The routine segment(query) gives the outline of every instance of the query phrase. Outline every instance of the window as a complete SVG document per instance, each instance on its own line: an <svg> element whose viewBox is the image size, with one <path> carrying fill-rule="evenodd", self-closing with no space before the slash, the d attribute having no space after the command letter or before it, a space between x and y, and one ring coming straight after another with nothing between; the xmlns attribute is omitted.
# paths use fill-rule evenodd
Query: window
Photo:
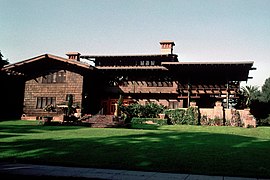
<svg viewBox="0 0 270 180"><path fill-rule="evenodd" d="M46 107L47 105L51 105L51 104L55 106L56 104L56 97L37 97L36 108L37 109L42 109Z"/></svg>
<svg viewBox="0 0 270 180"><path fill-rule="evenodd" d="M59 71L57 72L51 73L42 77L42 83L62 83L66 82L66 73L63 71Z"/></svg>
<svg viewBox="0 0 270 180"><path fill-rule="evenodd" d="M147 83L148 88L149 87L172 87L173 85L173 83L171 82L157 81L151 81L153 82L149 81Z"/></svg>
<svg viewBox="0 0 270 180"><path fill-rule="evenodd" d="M72 99L72 100L76 99L74 98L74 94L66 94L66 101L70 100L69 99L69 95Z"/></svg>
<svg viewBox="0 0 270 180"><path fill-rule="evenodd" d="M177 101L169 101L169 108L172 109L177 109L179 106L179 102Z"/></svg>

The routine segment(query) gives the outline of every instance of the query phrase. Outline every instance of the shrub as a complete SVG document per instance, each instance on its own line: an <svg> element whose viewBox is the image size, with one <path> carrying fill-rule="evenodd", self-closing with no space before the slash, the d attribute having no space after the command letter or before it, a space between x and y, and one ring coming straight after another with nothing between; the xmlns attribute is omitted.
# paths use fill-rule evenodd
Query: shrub
<svg viewBox="0 0 270 180"><path fill-rule="evenodd" d="M155 103L151 103L144 105L142 105L138 103L134 103L127 106L120 106L120 110L125 114L127 115L127 118L139 117L150 118L157 118L158 116L158 114L162 113L165 107L163 105L159 105Z"/></svg>
<svg viewBox="0 0 270 180"><path fill-rule="evenodd" d="M223 125L223 119L221 119L217 117L216 117L213 119L209 118L208 120L208 124L206 125L213 126L219 126Z"/></svg>
<svg viewBox="0 0 270 180"><path fill-rule="evenodd" d="M239 127L242 126L240 115L239 111L234 110L233 112L232 110L232 115L231 119L227 120L226 119L225 125L230 126L235 126Z"/></svg>
<svg viewBox="0 0 270 180"><path fill-rule="evenodd" d="M165 110L165 112L164 112L167 117L170 118L167 120L169 120L168 124L174 124L172 125L179 124L183 124L185 112L185 109L171 109L169 110Z"/></svg>
<svg viewBox="0 0 270 180"><path fill-rule="evenodd" d="M151 124L162 125L167 125L167 121L166 119L152 118L132 118L131 123L134 124L149 124L147 123Z"/></svg>
<svg viewBox="0 0 270 180"><path fill-rule="evenodd" d="M176 109L166 110L165 113L166 115L169 119L169 124L183 124L194 125L199 124L199 112L197 107L190 107L185 110L186 109Z"/></svg>
<svg viewBox="0 0 270 180"><path fill-rule="evenodd" d="M203 115L200 120L200 124L203 125L209 125L209 120L207 115Z"/></svg>
<svg viewBox="0 0 270 180"><path fill-rule="evenodd" d="M142 112L140 113L142 113L142 117L149 118L157 118L158 116L158 114L162 113L164 109L164 106L163 105L159 105L155 103L149 103L147 104L141 108Z"/></svg>
<svg viewBox="0 0 270 180"><path fill-rule="evenodd" d="M259 124L259 125L264 126L270 126L270 113L267 118L260 119Z"/></svg>
<svg viewBox="0 0 270 180"><path fill-rule="evenodd" d="M186 111L184 118L185 120L185 124L192 125L198 125L199 123L198 118L199 120L199 111L197 107L191 107L193 106L189 107Z"/></svg>
<svg viewBox="0 0 270 180"><path fill-rule="evenodd" d="M120 110L128 116L126 117L141 117L142 105L137 103L133 103L135 104L131 104L127 106L120 106Z"/></svg>

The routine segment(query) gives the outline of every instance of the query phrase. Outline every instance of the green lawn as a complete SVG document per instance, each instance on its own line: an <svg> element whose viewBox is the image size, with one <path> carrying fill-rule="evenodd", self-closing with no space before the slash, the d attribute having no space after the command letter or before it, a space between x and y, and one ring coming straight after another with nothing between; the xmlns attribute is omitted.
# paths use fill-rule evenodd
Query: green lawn
<svg viewBox="0 0 270 180"><path fill-rule="evenodd" d="M185 125L177 126L163 126L152 130L111 128L94 128L75 126L43 126L39 125L34 121L27 121L20 120L16 121L0 121L0 161L12 161L28 163L47 164L88 167L121 169L151 171L203 174L216 175L256 177L270 178L270 127L247 128L231 127L221 127L189 126Z"/></svg>

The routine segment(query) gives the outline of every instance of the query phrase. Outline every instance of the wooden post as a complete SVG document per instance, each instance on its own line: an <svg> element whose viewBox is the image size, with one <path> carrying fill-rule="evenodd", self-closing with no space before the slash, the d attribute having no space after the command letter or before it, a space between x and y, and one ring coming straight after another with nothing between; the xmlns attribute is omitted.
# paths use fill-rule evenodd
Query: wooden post
<svg viewBox="0 0 270 180"><path fill-rule="evenodd" d="M227 103L226 107L228 110L229 106L229 84L227 80L226 89L226 105Z"/></svg>
<svg viewBox="0 0 270 180"><path fill-rule="evenodd" d="M191 106L190 105L190 83L188 83L188 97L187 102L188 100L187 104L187 107Z"/></svg>

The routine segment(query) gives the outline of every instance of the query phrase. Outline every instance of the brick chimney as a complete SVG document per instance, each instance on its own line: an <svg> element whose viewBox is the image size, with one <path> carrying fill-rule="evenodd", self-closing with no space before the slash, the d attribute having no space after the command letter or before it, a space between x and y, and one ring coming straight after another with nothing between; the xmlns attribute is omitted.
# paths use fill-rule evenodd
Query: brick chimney
<svg viewBox="0 0 270 180"><path fill-rule="evenodd" d="M173 54L173 46L175 46L174 42L173 41L165 40L166 41L162 41L160 42L161 48L161 54Z"/></svg>
<svg viewBox="0 0 270 180"><path fill-rule="evenodd" d="M82 55L78 52L69 52L65 54L68 56L68 59L78 61L80 61L80 55Z"/></svg>

